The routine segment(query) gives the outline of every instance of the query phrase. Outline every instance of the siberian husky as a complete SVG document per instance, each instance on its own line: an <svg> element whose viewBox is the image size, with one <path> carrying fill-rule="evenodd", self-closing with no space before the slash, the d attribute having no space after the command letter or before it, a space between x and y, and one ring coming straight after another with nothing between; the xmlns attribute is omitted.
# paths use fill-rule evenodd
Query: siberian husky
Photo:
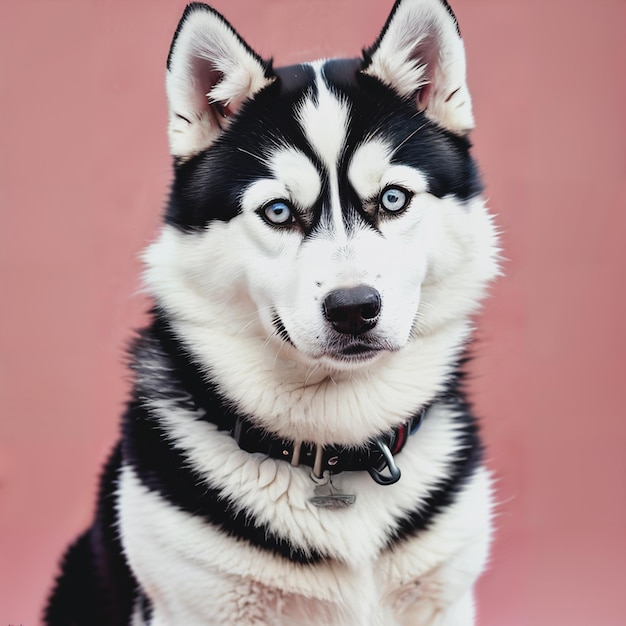
<svg viewBox="0 0 626 626"><path fill-rule="evenodd" d="M464 47L454 15L445 0L398 0L377 40L357 59L336 59L278 68L256 54L218 12L203 4L190 4L183 13L168 56L166 82L174 179L161 233L145 254L145 284L154 298L153 321L132 347L135 387L123 420L121 440L104 471L94 524L68 551L45 617L48 625L100 625L469 626L474 623L473 585L486 563L491 529L491 489L475 421L464 395L462 369L473 314L497 268L497 241L467 137L474 124L465 71Z"/></svg>

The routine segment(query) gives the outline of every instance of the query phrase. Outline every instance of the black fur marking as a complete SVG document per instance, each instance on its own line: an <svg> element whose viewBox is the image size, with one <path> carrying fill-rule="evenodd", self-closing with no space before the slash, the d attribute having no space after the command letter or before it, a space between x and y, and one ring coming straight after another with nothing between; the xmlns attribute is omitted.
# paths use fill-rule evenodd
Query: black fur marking
<svg viewBox="0 0 626 626"><path fill-rule="evenodd" d="M132 466L145 487L159 494L170 504L215 526L228 535L246 541L259 548L302 564L315 563L327 558L319 552L295 546L288 539L276 535L267 525L256 522L253 515L244 511L237 511L228 498L190 467L184 451L174 445L146 406L146 399L170 399L186 410L196 406L210 415L211 422L220 424L222 429L232 429L235 413L202 378L182 347L178 344L162 322L158 321L140 339L136 349L142 359L137 366L139 378L143 369L163 372L168 382L164 387L159 380L152 379L149 390L143 385L139 385L123 419L123 448L125 461ZM175 354L165 352L157 337L165 339L170 349L175 348ZM199 398L195 391L200 385L204 388ZM148 381L149 373L144 380Z"/></svg>
<svg viewBox="0 0 626 626"><path fill-rule="evenodd" d="M127 626L130 621L133 601L137 591L137 585L123 555L117 529L118 516L115 504L116 500L117 479L121 461L121 454L119 444L109 459L102 476L95 522L67 551L62 564L62 574L58 579L45 611L44 622L47 626Z"/></svg>

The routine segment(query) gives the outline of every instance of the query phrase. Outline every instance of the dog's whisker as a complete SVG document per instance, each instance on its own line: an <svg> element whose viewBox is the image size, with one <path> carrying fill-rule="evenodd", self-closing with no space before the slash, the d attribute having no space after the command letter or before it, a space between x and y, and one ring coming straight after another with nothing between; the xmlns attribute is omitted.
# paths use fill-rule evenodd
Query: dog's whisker
<svg viewBox="0 0 626 626"><path fill-rule="evenodd" d="M313 375L318 372L321 366L318 364L312 364L308 369L304 379L303 385L305 388L308 384L308 382Z"/></svg>
<svg viewBox="0 0 626 626"><path fill-rule="evenodd" d="M420 131L428 125L425 123L420 126L414 130L402 141L398 145L394 147L392 155L395 155L400 149L404 145L411 139Z"/></svg>
<svg viewBox="0 0 626 626"><path fill-rule="evenodd" d="M267 157L260 155L255 154L239 146L237 149L238 151L248 155L252 157L256 160L265 165L269 162L268 161Z"/></svg>
<svg viewBox="0 0 626 626"><path fill-rule="evenodd" d="M274 370L276 368L276 364L281 352L285 346L285 342L281 340L278 349L275 354L272 366ZM278 336L278 334L275 335Z"/></svg>
<svg viewBox="0 0 626 626"><path fill-rule="evenodd" d="M242 326L239 330L236 335L238 337L242 335L250 326L254 325L258 318L254 317L252 319Z"/></svg>

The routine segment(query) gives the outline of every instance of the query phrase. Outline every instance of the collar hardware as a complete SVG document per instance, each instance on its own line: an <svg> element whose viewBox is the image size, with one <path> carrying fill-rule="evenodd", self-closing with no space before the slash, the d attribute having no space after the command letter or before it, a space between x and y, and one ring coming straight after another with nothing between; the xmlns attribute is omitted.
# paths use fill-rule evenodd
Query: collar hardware
<svg viewBox="0 0 626 626"><path fill-rule="evenodd" d="M383 457L383 463L377 467L371 466L373 467L368 468L368 472L375 482L381 485L390 485L395 483L401 478L401 472L399 467L395 464L393 456L389 446L380 439L376 439L374 443L377 446ZM381 473L385 468L389 470L389 475L383 474Z"/></svg>

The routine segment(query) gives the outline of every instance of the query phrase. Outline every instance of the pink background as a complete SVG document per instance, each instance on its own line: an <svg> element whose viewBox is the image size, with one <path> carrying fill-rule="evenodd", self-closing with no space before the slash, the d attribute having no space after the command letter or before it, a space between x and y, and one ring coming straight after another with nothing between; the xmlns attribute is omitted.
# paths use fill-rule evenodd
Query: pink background
<svg viewBox="0 0 626 626"><path fill-rule="evenodd" d="M490 570L479 584L479 626L616 626L626 624L626 421L624 417L626 299L624 293L626 213L624 38L626 4L621 0L457 0L453 3L465 38L478 127L473 137L488 187L488 196L503 233L507 276L496 284L479 322L472 380L473 399L483 420L490 461L498 480L498 531ZM118 418L129 386L122 352L148 305L140 291L138 253L154 236L170 175L165 132L164 64L170 40L184 4L183 0L38 0L0 3L0 282L0 624L35 625L62 550L90 520L98 471L116 436ZM215 4L262 55L274 55L277 65L320 56L353 55L376 38L392 0L216 0Z"/></svg>

